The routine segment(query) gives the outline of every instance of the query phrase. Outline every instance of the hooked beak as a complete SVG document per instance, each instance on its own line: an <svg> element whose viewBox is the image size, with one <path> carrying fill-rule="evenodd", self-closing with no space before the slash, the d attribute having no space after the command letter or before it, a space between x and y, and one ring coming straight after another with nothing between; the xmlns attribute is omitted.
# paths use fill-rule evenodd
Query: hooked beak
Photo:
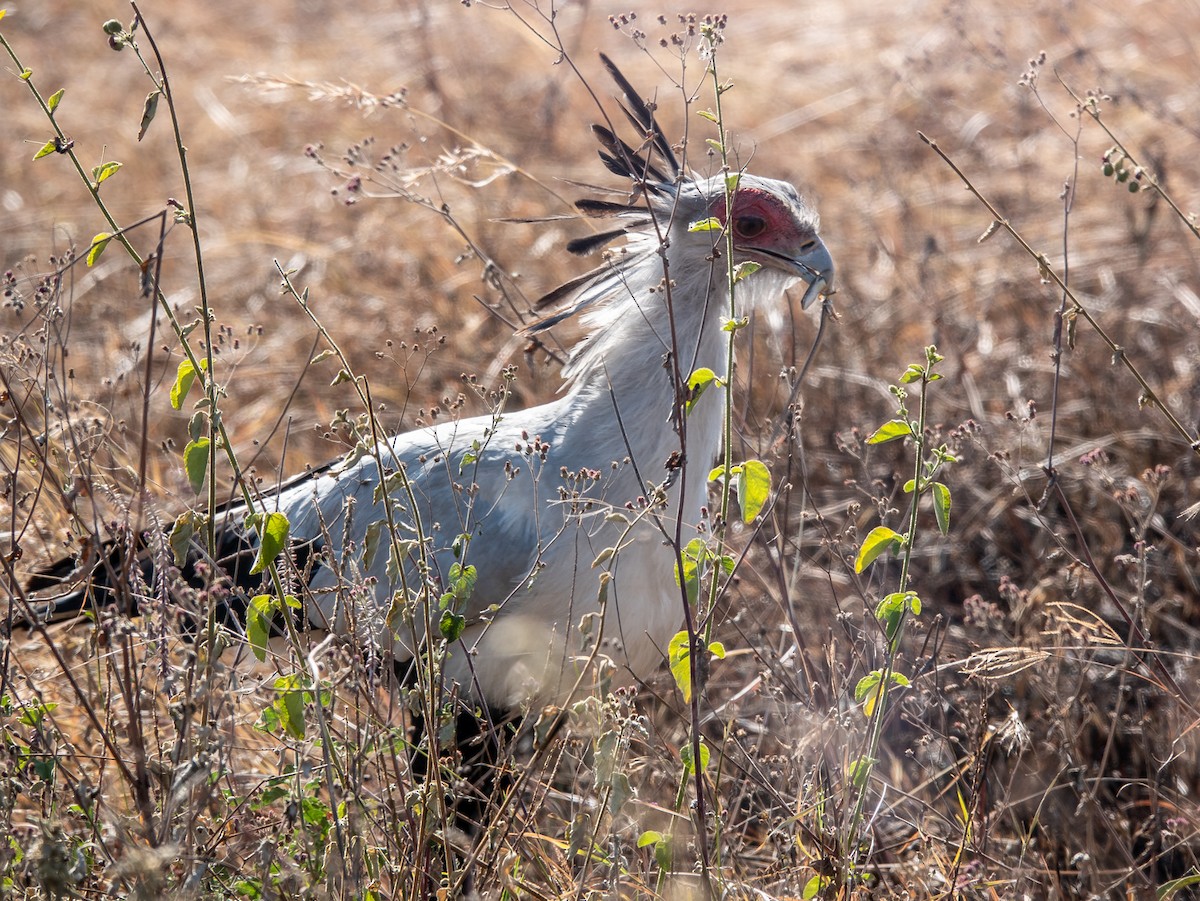
<svg viewBox="0 0 1200 901"><path fill-rule="evenodd" d="M817 238L814 246L798 257L786 260L791 270L809 285L801 301L802 309L806 309L819 297L835 294L834 279L834 265L831 255L821 240Z"/></svg>

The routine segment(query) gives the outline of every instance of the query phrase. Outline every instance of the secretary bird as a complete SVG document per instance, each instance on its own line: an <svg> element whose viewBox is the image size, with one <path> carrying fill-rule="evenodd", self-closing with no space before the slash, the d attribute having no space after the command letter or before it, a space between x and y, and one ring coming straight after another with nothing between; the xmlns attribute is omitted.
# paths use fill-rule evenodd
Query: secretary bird
<svg viewBox="0 0 1200 901"><path fill-rule="evenodd" d="M580 312L590 333L573 348L563 372L564 392L557 400L527 409L446 422L396 435L361 454L286 486L259 508L286 514L293 553L308 584L302 593L307 620L406 663L440 640L445 613L462 629L446 646L441 672L466 695L496 709L564 702L581 683L581 660L591 647L613 663L617 681L641 680L655 673L684 614L672 546L680 516L687 530L701 521L710 467L721 449L723 409L716 390L686 411L688 376L702 366L724 374L731 360L723 319L730 314L727 232L732 234L733 264L752 263L759 267L735 286L740 310L777 299L792 284L805 283L804 307L834 290L833 262L818 233L818 214L789 183L741 173L728 209L723 175L704 178L684 170L652 111L611 61L600 57L622 94L621 109L636 133L632 146L616 136L611 125L593 125L605 168L625 180L622 200L580 200L579 212L611 221L614 227L567 245L574 254L586 255L618 240L597 267L549 293L541 303L552 312L526 331L536 334ZM211 556L197 545L183 575L198 580L197 560L216 559L243 598L270 589L248 571L258 542L241 505L221 511L220 547ZM116 597L114 558L103 555L82 586L57 601L57 612ZM123 598L145 594L144 571L127 569ZM35 579L30 587L44 589L72 567L66 563ZM467 565L475 567L474 585L461 581Z"/></svg>

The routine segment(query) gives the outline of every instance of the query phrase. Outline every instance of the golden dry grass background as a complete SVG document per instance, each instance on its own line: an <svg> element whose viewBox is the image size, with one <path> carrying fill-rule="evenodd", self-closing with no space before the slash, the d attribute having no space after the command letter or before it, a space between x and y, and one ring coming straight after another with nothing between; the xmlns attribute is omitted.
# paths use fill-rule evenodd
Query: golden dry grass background
<svg viewBox="0 0 1200 901"><path fill-rule="evenodd" d="M1109 140L1091 121L1079 123L1064 88L1105 91L1104 120L1155 171L1184 210L1200 209L1200 176L1194 163L1200 108L1200 4L1174 3L851 2L750 2L708 10L669 4L562 3L554 22L574 64L609 110L611 93L595 54L605 51L645 93L656 91L668 135L682 132L678 60L656 46L683 11L729 13L719 65L736 86L723 101L738 152L754 172L791 181L820 206L823 234L839 266L838 311L802 395L807 499L841 530L873 525L871 497L896 497L896 453L863 453L856 440L893 414L886 386L932 342L948 357L932 416L948 430L971 418L979 425L955 474L955 532L922 552L920 586L928 604L952 623L950 649L964 654L987 643L963 623L962 601L975 594L1009 608L1011 641L1033 628L1021 617L1071 596L1115 620L1097 591L1055 556L1055 540L1036 510L1049 426L1053 313L1060 300L1005 234L976 243L991 218L915 133L933 137L1057 270L1069 261L1072 285L1191 430L1200 409L1200 280L1194 238L1146 193L1132 195L1099 172ZM602 181L587 125L598 118L593 100L575 73L542 38L550 29L534 7L440 2L146 3L140 4L166 60L192 168L211 302L223 331L218 377L229 393L224 416L241 456L267 484L345 449L326 429L338 409L354 405L328 363L309 369L315 331L279 287L273 261L293 270L324 324L371 384L386 425L409 428L426 408L462 391L460 376L519 362L518 403L547 398L558 388L557 367L540 356L523 357L507 326L484 307L500 300L463 242L434 212L393 197L345 203L346 186L305 155L310 145L335 164L346 147L372 136L375 156L404 143L404 166L433 166L441 156L478 145L518 168L473 187L445 172L416 189L450 208L455 221L531 299L583 268L561 246L588 226L574 221L522 226L501 219L566 214L576 181ZM1060 386L1057 462L1109 572L1132 547L1138 511L1120 499L1155 465L1174 469L1144 515L1162 560L1150 626L1171 632L1182 685L1194 684L1198 621L1196 537L1182 510L1200 497L1197 461L1083 327ZM141 144L134 139L148 85L130 52L113 53L99 27L108 18L130 19L129 7L110 1L12 4L1 28L44 93L67 88L57 116L85 161L125 164L102 192L121 222L152 214L183 191L164 109ZM125 488L136 463L149 311L134 268L112 247L93 270L76 269L67 307L70 390L106 434L101 462ZM21 274L48 270L47 255L87 244L105 225L59 155L30 161L50 133L21 82L10 75L0 86L0 264ZM862 610L843 560L851 543L826 539L805 546L808 596L783 600L749 574L740 601L768 636L790 603L812 628L811 645L835 644L839 610ZM792 304L757 319L754 357L741 357L745 441L757 454L785 397L778 371L803 359L815 328ZM178 465L189 413L170 411L166 398L180 354L159 321L151 402L149 479L169 514L194 498ZM51 499L12 515L31 564L66 543L65 521ZM198 303L189 237L177 227L166 244L163 290L183 315ZM1021 683L1005 698L1048 729L1057 714L1046 686ZM634 6L650 55L608 22ZM8 305L0 313L0 331L22 333L34 314ZM1189 748L1184 711L1171 707L1159 725ZM373 108L340 97L385 96L404 90L407 107ZM1054 776L1032 768L1023 802L1034 805ZM708 124L692 115L692 165L707 166L697 150ZM1017 82L1042 50L1037 96ZM1111 455L1103 473L1078 461L1097 447ZM703 67L692 52L685 79L696 86ZM1076 190L1069 219L1061 195L1068 179ZM157 237L147 228L134 242L150 251ZM833 717L812 733L825 739L837 730ZM1100 740L1111 710L1094 710ZM430 326L446 341L431 348ZM468 179L497 173L477 166Z"/></svg>

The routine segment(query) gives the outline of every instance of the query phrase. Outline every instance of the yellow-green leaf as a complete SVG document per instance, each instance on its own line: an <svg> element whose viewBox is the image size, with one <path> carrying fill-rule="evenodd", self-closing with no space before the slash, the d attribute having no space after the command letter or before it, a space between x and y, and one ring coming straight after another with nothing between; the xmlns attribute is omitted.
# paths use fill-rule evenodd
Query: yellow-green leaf
<svg viewBox="0 0 1200 901"><path fill-rule="evenodd" d="M106 248L112 237L110 233L102 232L94 236L86 256L86 264L89 268L94 265Z"/></svg>
<svg viewBox="0 0 1200 901"><path fill-rule="evenodd" d="M739 283L762 268L760 263L752 261L745 261L736 265L734 271L734 283Z"/></svg>
<svg viewBox="0 0 1200 901"><path fill-rule="evenodd" d="M637 847L642 848L653 845L664 840L665 836L660 832L653 830L645 830L639 837L637 841Z"/></svg>
<svg viewBox="0 0 1200 901"><path fill-rule="evenodd" d="M810 901L818 896L831 882L831 877L820 875L813 875L806 883L802 892L802 896L803 901Z"/></svg>
<svg viewBox="0 0 1200 901"><path fill-rule="evenodd" d="M771 486L771 477L769 469L759 460L747 460L742 465L735 482L744 522L752 522L759 514L769 498Z"/></svg>
<svg viewBox="0 0 1200 901"><path fill-rule="evenodd" d="M92 169L93 182L98 186L116 173L122 167L122 163L115 161L108 161Z"/></svg>
<svg viewBox="0 0 1200 901"><path fill-rule="evenodd" d="M690 645L687 631L680 631L673 636L668 645L668 658L670 670L683 697L685 703L689 703L692 695L690 653Z"/></svg>
<svg viewBox="0 0 1200 901"><path fill-rule="evenodd" d="M23 80L28 81L32 75L32 70L26 66L22 71L19 76Z"/></svg>
<svg viewBox="0 0 1200 901"><path fill-rule="evenodd" d="M196 377L196 372L190 360L185 358L178 365L176 378L170 393L170 401L173 408L179 410L187 396ZM207 359L200 359L200 369L205 370L207 366Z"/></svg>
<svg viewBox="0 0 1200 901"><path fill-rule="evenodd" d="M712 112L708 110L698 110L697 114L703 118L714 123L718 122L717 116Z"/></svg>
<svg viewBox="0 0 1200 901"><path fill-rule="evenodd" d="M62 99L65 93L65 89L59 89L50 96L47 101L47 106L50 112L52 113L56 110Z"/></svg>
<svg viewBox="0 0 1200 901"><path fill-rule="evenodd" d="M295 675L287 675L276 679L274 685L281 694L272 706L288 734L295 739L303 739L305 732L304 706L306 693L303 689L301 678Z"/></svg>
<svg viewBox="0 0 1200 901"><path fill-rule="evenodd" d="M935 518L940 531L943 535L947 535L950 527L951 497L950 488L941 482L934 482L931 487Z"/></svg>
<svg viewBox="0 0 1200 901"><path fill-rule="evenodd" d="M880 670L875 670L863 676L855 686L854 697L856 702L862 702L869 692L880 684L882 678L882 674Z"/></svg>
<svg viewBox="0 0 1200 901"><path fill-rule="evenodd" d="M913 434L911 426L905 421L896 419L886 423L876 430L867 440L867 444L880 444L900 438L907 437Z"/></svg>
<svg viewBox="0 0 1200 901"><path fill-rule="evenodd" d="M169 535L169 543L172 549L176 565L182 567L186 560L192 536L204 527L207 518L203 515L192 511L187 511L179 516L176 520Z"/></svg>
<svg viewBox="0 0 1200 901"><path fill-rule="evenodd" d="M721 381L712 369L705 367L700 367L693 371L688 378L688 397L685 412L690 414L695 404L708 388L715 383L719 385Z"/></svg>
<svg viewBox="0 0 1200 901"><path fill-rule="evenodd" d="M693 756L693 748L690 742L681 748L680 756L686 770L689 775L695 773L697 770ZM702 740L699 744L699 772L706 772L710 761L710 750L706 744Z"/></svg>
<svg viewBox="0 0 1200 901"><path fill-rule="evenodd" d="M712 216L711 217L688 224L688 232L719 231L722 227L720 221Z"/></svg>
<svg viewBox="0 0 1200 901"><path fill-rule="evenodd" d="M1184 889L1200 884L1200 874L1194 873L1166 882L1159 886L1156 892L1156 901L1167 901L1172 898L1179 892Z"/></svg>
<svg viewBox="0 0 1200 901"><path fill-rule="evenodd" d="M855 563L855 572L860 573L884 552L890 549L900 549L904 543L904 537L888 527L879 526L871 530L864 540L859 550Z"/></svg>
<svg viewBox="0 0 1200 901"><path fill-rule="evenodd" d="M273 597L267 594L263 594L253 597L246 608L246 629L251 648L256 658L261 662L265 661L272 621L276 607Z"/></svg>
<svg viewBox="0 0 1200 901"><path fill-rule="evenodd" d="M57 146L55 140L51 139L44 144L37 152L33 158L35 161L46 156L56 151Z"/></svg>
<svg viewBox="0 0 1200 901"><path fill-rule="evenodd" d="M260 544L258 554L250 571L252 575L261 572L278 557L286 545L290 524L287 517L284 513L276 511L260 515L255 524L258 528Z"/></svg>
<svg viewBox="0 0 1200 901"><path fill-rule="evenodd" d="M849 774L852 784L857 788L862 788L866 785L874 765L878 760L871 757L860 757L851 762L849 769Z"/></svg>
<svg viewBox="0 0 1200 901"><path fill-rule="evenodd" d="M881 680L866 696L863 701L863 715L869 718L874 714L875 710L883 696L884 692L884 684Z"/></svg>
<svg viewBox="0 0 1200 901"><path fill-rule="evenodd" d="M201 438L188 443L184 452L184 461L185 471L194 492L199 493L203 486L208 464L210 442L208 438Z"/></svg>

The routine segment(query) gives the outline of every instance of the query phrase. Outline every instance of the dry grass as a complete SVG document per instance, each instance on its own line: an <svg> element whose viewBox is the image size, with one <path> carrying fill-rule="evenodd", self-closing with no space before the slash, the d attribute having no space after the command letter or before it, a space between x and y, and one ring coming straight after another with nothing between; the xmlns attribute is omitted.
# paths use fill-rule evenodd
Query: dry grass
<svg viewBox="0 0 1200 901"><path fill-rule="evenodd" d="M726 106L740 154L756 172L792 181L817 201L839 272L838 313L802 393L804 455L782 460L766 443L788 393L777 373L803 360L816 323L793 306L757 317L753 354L741 356L742 455L760 455L793 489L751 549L721 631L732 655L713 670L706 735L725 752L719 782L722 878L734 897L798 897L811 878L843 863L849 761L861 753L865 722L851 698L856 680L879 663L882 643L870 612L895 579L880 565L859 577L850 567L858 543L883 513L896 528L912 450L862 441L895 410L886 386L932 342L948 358L931 402L935 433L957 451L951 535L922 537L913 573L927 610L909 629L901 664L914 681L891 710L875 779L864 881L826 889L891 897L1150 897L1157 886L1198 870L1200 771L1194 688L1200 675L1200 608L1195 521L1184 512L1200 498L1200 461L1082 323L1053 403L1053 328L1060 297L1004 233L977 244L991 217L915 134L928 133L1052 264L1194 434L1200 409L1200 284L1195 237L1149 192L1131 194L1099 171L1110 141L1057 84L1107 92L1102 117L1186 211L1200 208L1196 171L1200 14L1194 4L890 3L795 4L762 0L732 10L721 66L737 85ZM587 129L597 110L577 76L533 30L548 31L531 7L368 2L143 4L178 97L214 311L227 429L264 487L345 450L335 411L356 406L328 363L309 366L316 333L279 289L273 260L290 269L353 364L368 377L385 426L406 429L462 390L461 372L492 379L505 362L520 363L516 403L546 399L557 389L557 366L510 341L522 304L580 270L560 248L583 224L512 225L501 218L562 214L598 169ZM164 651L151 624L16 633L3 650L8 704L60 702L43 724L4 717L1 870L13 892L221 896L402 897L418 861L402 756L383 740L403 719L361 661L339 651L329 663L335 748L249 729L271 697L271 671L230 665L199 686L189 649ZM160 316L146 385L151 302L139 296L137 269L111 247L94 269L74 268L60 295L64 315L44 344L33 299L2 309L4 551L21 544L21 575L78 541L57 489L86 475L85 507L99 519L121 516L143 461L153 509L165 520L196 500L178 464L190 414L171 412L166 397L181 355ZM571 821L594 811L596 771L585 729L558 745L481 857L480 888L496 897L685 896L695 889L688 809L674 810L686 713L666 680L612 706L596 728L621 737L620 764L638 793L613 820L598 818L592 860L573 855ZM183 190L163 110L143 143L134 141L148 84L133 58L107 48L99 23L129 9L93 1L20 4L0 24L45 93L66 87L59 118L86 163L124 162L102 193L123 223L154 213ZM0 80L0 253L26 295L53 255L84 247L104 223L61 156L29 162L50 132L21 81ZM631 6L564 5L556 21L567 51L599 98L608 98L594 50L609 52L638 86L658 86L668 134L683 129L670 53L643 54L605 19ZM398 197L347 199L347 185L312 162L309 145L331 163L369 135L373 159L398 146L407 190L449 207L459 235L436 212ZM190 235L178 225L167 238L161 286L185 321L198 302ZM332 783L355 800L343 822L353 853L339 858L323 814L329 758L364 781ZM664 884L639 832L679 828L674 874ZM15 417L48 428L46 481ZM1048 494L1045 465L1052 426L1061 496ZM655 15L676 9L643 6L636 22L657 42ZM142 400L150 390L149 455L141 457ZM1036 93L1017 81L1044 49ZM118 770L145 764L144 798ZM49 360L58 407L42 408ZM1128 611L1153 645L1138 643L1120 610ZM467 240L505 275L490 279ZM456 170L445 158L484 149Z"/></svg>

